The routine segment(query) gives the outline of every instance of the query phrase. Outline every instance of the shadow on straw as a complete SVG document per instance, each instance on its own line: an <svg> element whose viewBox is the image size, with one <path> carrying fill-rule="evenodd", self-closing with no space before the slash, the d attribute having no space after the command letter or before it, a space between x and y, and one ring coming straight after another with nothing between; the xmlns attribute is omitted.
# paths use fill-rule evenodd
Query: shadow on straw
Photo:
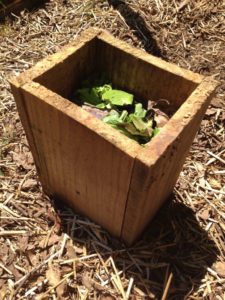
<svg viewBox="0 0 225 300"><path fill-rule="evenodd" d="M143 18L138 12L133 10L125 1L119 0L108 0L109 5L110 5L119 12L124 19L126 23L135 35L142 43L145 50L150 53L156 56L163 58L163 55L156 41L153 36L153 35L148 26Z"/></svg>
<svg viewBox="0 0 225 300"><path fill-rule="evenodd" d="M132 279L133 277L136 288L144 292L149 297L144 299L185 299L189 293L197 290L209 267L215 262L217 255L217 250L213 241L209 239L207 232L201 228L192 210L183 204L177 201L175 195L172 195L170 200L164 205L156 216L154 220L150 223L142 237L137 243L130 247L126 247L123 243L112 237L99 226L85 218L75 215L70 218L62 216L66 207L61 208L57 207L58 212L62 217L63 231L67 233L75 242L85 245L88 254L95 254L101 258L99 263L105 262L112 258L117 269L123 278ZM135 290L131 289L131 295L135 295ZM73 225L74 229L70 229Z"/></svg>

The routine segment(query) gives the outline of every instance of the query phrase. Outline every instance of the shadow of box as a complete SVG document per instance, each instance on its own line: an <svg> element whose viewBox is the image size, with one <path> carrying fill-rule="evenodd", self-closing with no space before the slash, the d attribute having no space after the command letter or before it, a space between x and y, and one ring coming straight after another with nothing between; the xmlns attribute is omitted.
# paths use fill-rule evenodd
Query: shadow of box
<svg viewBox="0 0 225 300"><path fill-rule="evenodd" d="M23 124L44 190L50 196L64 200L78 212L87 216L104 227L113 235L122 239L130 245L139 235L171 193L181 170L185 157L194 138L217 83L211 79L180 68L135 48L113 37L108 33L99 29L91 28L83 33L78 39L60 51L36 64L33 68L10 80L12 89L17 105L21 120ZM84 79L94 73L104 72L115 87L131 92L141 99L151 100L168 99L175 113L156 137L143 147L68 100Z"/></svg>

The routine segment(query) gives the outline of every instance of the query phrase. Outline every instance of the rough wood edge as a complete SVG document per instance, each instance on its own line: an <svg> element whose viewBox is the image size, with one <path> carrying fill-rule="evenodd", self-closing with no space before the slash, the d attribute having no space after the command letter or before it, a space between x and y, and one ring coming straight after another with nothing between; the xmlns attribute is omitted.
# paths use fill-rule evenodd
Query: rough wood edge
<svg viewBox="0 0 225 300"><path fill-rule="evenodd" d="M16 99L16 104L20 118L20 119L25 130L26 137L29 142L29 146L31 149L34 160L39 178L43 187L43 190L50 195L50 193L48 189L48 176L47 172L46 167L43 161L41 161L40 156L31 128L31 123L27 112L27 108L24 99L23 94L21 88L19 88L11 83L11 89L14 96L17 100ZM42 172L39 170L43 170Z"/></svg>

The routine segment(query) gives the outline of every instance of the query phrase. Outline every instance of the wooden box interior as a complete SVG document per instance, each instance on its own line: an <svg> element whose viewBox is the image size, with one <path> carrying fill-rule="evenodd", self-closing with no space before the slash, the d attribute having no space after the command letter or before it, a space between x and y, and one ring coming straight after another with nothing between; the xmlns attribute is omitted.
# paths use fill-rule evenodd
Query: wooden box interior
<svg viewBox="0 0 225 300"><path fill-rule="evenodd" d="M177 110L197 87L198 83L187 79L181 76L140 59L135 56L116 47L97 37L95 37L63 61L47 71L43 74L34 80L63 97L69 99L74 92L87 77L94 74L105 74L114 87L133 93L145 106L149 99L156 101L160 99L164 99L169 101L173 112Z"/></svg>

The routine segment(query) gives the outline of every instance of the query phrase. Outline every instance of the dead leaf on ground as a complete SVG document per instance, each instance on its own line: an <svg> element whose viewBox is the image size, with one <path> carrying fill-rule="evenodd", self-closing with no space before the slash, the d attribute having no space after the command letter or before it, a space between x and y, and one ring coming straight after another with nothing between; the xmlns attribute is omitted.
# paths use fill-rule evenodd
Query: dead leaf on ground
<svg viewBox="0 0 225 300"><path fill-rule="evenodd" d="M214 178L210 178L209 181L209 183L212 188L219 189L221 188L221 183L217 180Z"/></svg>
<svg viewBox="0 0 225 300"><path fill-rule="evenodd" d="M0 258L2 261L6 266L9 265L14 262L16 254L12 251L10 247L9 247L5 244L4 243L1 247L0 254Z"/></svg>
<svg viewBox="0 0 225 300"><path fill-rule="evenodd" d="M34 165L33 158L30 152L23 149L23 150L16 152L11 151L13 161L17 164L18 167L24 167L22 168L26 170L30 170L32 169Z"/></svg>
<svg viewBox="0 0 225 300"><path fill-rule="evenodd" d="M61 240L61 237L55 234L52 234L50 237L46 246L48 247L53 245L57 243ZM45 246L46 241L46 237L45 237L40 241L39 246L40 248L44 248Z"/></svg>
<svg viewBox="0 0 225 300"><path fill-rule="evenodd" d="M48 209L46 213L45 211L45 215L47 215L48 219L50 219L53 223L54 221L54 232L58 234L60 232L61 228L61 220L59 216L54 210Z"/></svg>
<svg viewBox="0 0 225 300"><path fill-rule="evenodd" d="M88 273L84 273L82 277L82 284L89 290L91 290L92 287L96 289L97 290L104 290L104 287L102 286L90 277Z"/></svg>
<svg viewBox="0 0 225 300"><path fill-rule="evenodd" d="M25 191L33 188L37 186L37 180L29 178L30 179L28 179L24 182L22 186L22 190Z"/></svg>
<svg viewBox="0 0 225 300"><path fill-rule="evenodd" d="M11 266L7 266L7 269L11 271L16 281L20 279L22 276L22 274L17 270L13 264L9 265Z"/></svg>
<svg viewBox="0 0 225 300"><path fill-rule="evenodd" d="M53 266L51 262L49 265L49 269L46 272L46 278L48 279L49 283L53 288L55 286L60 282L61 278L61 272L58 266ZM59 299L63 299L64 291L65 293L66 284L67 283L63 282L55 288L57 295Z"/></svg>
<svg viewBox="0 0 225 300"><path fill-rule="evenodd" d="M86 273L84 274L83 274L82 279L82 283L89 291L93 286L93 281L91 277Z"/></svg>
<svg viewBox="0 0 225 300"><path fill-rule="evenodd" d="M216 97L214 98L213 99L211 103L211 105L217 108L222 108L223 110L224 106L224 100L221 98Z"/></svg>
<svg viewBox="0 0 225 300"><path fill-rule="evenodd" d="M9 249L9 248L4 242L1 246L0 256L0 260L1 260L5 263L6 263L8 255Z"/></svg>
<svg viewBox="0 0 225 300"><path fill-rule="evenodd" d="M28 250L26 251L26 255L28 258L31 265L32 263L32 266L37 266L35 265L39 264L40 260L40 254L36 253L36 251L35 250L31 251L33 250Z"/></svg>
<svg viewBox="0 0 225 300"><path fill-rule="evenodd" d="M74 246L70 245L69 245L65 248L67 249L66 256L71 259L71 258L75 258L77 255L76 254L76 250L75 252Z"/></svg>
<svg viewBox="0 0 225 300"><path fill-rule="evenodd" d="M225 262L216 262L213 266L213 268L217 273L219 276L224 277L225 277Z"/></svg>
<svg viewBox="0 0 225 300"><path fill-rule="evenodd" d="M19 239L18 240L18 246L20 251L25 252L28 246L29 240L29 236L23 236Z"/></svg>
<svg viewBox="0 0 225 300"><path fill-rule="evenodd" d="M218 109L212 108L208 108L206 112L207 117L208 116L212 116L212 115L216 114L217 110Z"/></svg>
<svg viewBox="0 0 225 300"><path fill-rule="evenodd" d="M204 210L200 212L198 216L202 219L204 220L208 220L208 219L210 216L210 209L204 209Z"/></svg>
<svg viewBox="0 0 225 300"><path fill-rule="evenodd" d="M79 247L75 245L73 246L74 248L76 253L79 254L83 254L84 251L83 247Z"/></svg>
<svg viewBox="0 0 225 300"><path fill-rule="evenodd" d="M2 279L0 279L0 291L2 287L5 286L6 280ZM0 299L1 299L1 298L0 297Z"/></svg>

